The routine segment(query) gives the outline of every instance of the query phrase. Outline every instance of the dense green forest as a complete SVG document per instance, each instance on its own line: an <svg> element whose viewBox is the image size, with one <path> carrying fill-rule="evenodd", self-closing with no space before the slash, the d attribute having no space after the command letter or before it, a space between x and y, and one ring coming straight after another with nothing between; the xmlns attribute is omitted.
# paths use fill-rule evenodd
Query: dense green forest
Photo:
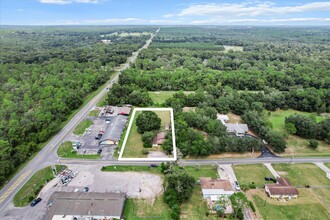
<svg viewBox="0 0 330 220"><path fill-rule="evenodd" d="M274 131L266 119L265 110L272 111L278 109L286 109L290 108L302 111L321 113L330 112L330 48L329 29L313 28L245 28L199 27L163 27L154 40L149 49L141 52L137 61L132 67L124 72L120 77L118 89L111 90L108 99L109 103L125 103L135 100L129 98L129 94L141 91L138 106L150 106L149 98L146 91L197 91L193 94L186 95L182 92L177 93L162 105L173 107L175 111L177 145L183 155L207 155L212 153L233 152L243 152L261 149L259 144L253 139L240 139L227 135L222 124L216 121L216 112L227 113L231 111L241 116L251 129L268 142L276 152L282 152L286 149L285 133ZM326 128L321 136L313 137L322 140L327 140L330 130ZM187 113L181 111L184 106L198 107L196 111ZM324 129L329 119L319 125ZM208 135L206 139L202 132Z"/></svg>
<svg viewBox="0 0 330 220"><path fill-rule="evenodd" d="M45 142L60 129L61 123L66 120L69 114L83 103L85 97L107 81L113 73L113 68L125 62L128 57L145 43L151 34L141 35L137 34L133 35L111 35L111 33L131 33L154 32L157 28L149 27L119 27L9 27L0 29L1 50L0 59L0 165L0 185L4 184L8 177L16 170L19 165L27 160L32 154L40 149L40 144ZM103 39L108 40L104 44Z"/></svg>

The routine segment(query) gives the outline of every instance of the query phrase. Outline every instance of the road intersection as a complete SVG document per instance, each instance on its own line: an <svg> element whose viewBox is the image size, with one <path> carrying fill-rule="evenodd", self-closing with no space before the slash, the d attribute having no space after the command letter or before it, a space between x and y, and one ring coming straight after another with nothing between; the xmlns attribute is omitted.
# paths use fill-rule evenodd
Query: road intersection
<svg viewBox="0 0 330 220"><path fill-rule="evenodd" d="M132 56L127 59L127 62L119 67L114 77L108 81L106 86L79 111L66 125L59 133L55 135L37 155L21 170L0 190L0 212L10 203L17 192L31 177L35 172L45 167L57 164L74 165L72 164L91 165L100 165L104 166L115 165L132 165L136 166L141 165L149 165L151 161L128 161L108 160L96 159L98 160L78 159L73 159L59 158L56 152L58 147L63 141L72 131L77 126L79 122L87 116L89 111L93 109L102 97L107 93L109 88L116 82L117 82L122 71L128 68L136 59L141 50L148 48L154 36L158 33L159 28L154 35L153 33L148 41L137 51L132 54ZM323 163L325 162L330 163L330 158L285 158L269 156L266 153L263 157L255 158L220 159L209 159L183 160L179 160L177 164L184 166L207 165L230 164L252 164L275 163ZM152 163L158 164L161 162L153 162Z"/></svg>

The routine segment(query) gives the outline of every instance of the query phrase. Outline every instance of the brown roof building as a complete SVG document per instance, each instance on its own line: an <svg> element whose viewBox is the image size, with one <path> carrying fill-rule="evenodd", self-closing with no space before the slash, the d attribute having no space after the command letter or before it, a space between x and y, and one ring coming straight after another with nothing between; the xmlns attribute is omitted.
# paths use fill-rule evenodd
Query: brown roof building
<svg viewBox="0 0 330 220"><path fill-rule="evenodd" d="M268 195L272 198L297 198L297 197L299 194L297 189L288 182L289 181L284 178L281 177L277 178L277 183L275 184L266 184L265 186L265 190Z"/></svg>
<svg viewBox="0 0 330 220"><path fill-rule="evenodd" d="M215 201L219 199L219 197L224 196L228 196L232 195L235 191L232 185L229 180L223 179L217 179L206 177L202 177L198 180L200 180L200 183L202 190L204 200L209 198L213 201Z"/></svg>
<svg viewBox="0 0 330 220"><path fill-rule="evenodd" d="M164 142L166 137L166 133L164 132L161 132L157 133L157 134L153 140L152 145L153 143L153 147L154 146L162 145Z"/></svg>

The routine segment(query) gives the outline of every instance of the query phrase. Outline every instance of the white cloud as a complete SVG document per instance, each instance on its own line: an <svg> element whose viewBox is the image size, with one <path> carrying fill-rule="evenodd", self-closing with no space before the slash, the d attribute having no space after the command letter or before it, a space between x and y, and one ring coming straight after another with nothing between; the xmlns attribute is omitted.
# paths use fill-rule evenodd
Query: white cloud
<svg viewBox="0 0 330 220"><path fill-rule="evenodd" d="M222 25L235 24L239 25L246 24L282 24L294 22L295 24L302 22L306 24L306 22L322 22L326 23L330 22L330 18L292 18L266 19L246 18L244 19L216 19L198 20L194 20L190 22L190 24L197 25L201 25L205 24L212 25Z"/></svg>
<svg viewBox="0 0 330 220"><path fill-rule="evenodd" d="M175 16L175 14L166 14L162 17L166 18L170 18Z"/></svg>
<svg viewBox="0 0 330 220"><path fill-rule="evenodd" d="M147 21L150 23L155 24L174 24L183 23L183 21L181 20L176 20L160 19L152 19Z"/></svg>
<svg viewBox="0 0 330 220"><path fill-rule="evenodd" d="M81 21L80 24L136 24L144 22L145 20L138 18L111 18L109 19L103 19L87 20Z"/></svg>
<svg viewBox="0 0 330 220"><path fill-rule="evenodd" d="M25 10L23 9L17 9L17 12L23 12Z"/></svg>
<svg viewBox="0 0 330 220"><path fill-rule="evenodd" d="M47 4L58 4L62 5L64 4L81 3L91 3L96 4L100 2L100 0L39 0L39 2Z"/></svg>
<svg viewBox="0 0 330 220"><path fill-rule="evenodd" d="M222 16L233 16L237 17L244 16L251 16L270 15L283 14L303 12L312 11L330 11L330 2L320 2L308 3L300 5L294 6L275 6L275 4L271 2L262 2L256 1L258 2L229 3L219 4L204 4L192 5L185 8L177 15L180 16L215 16L213 15Z"/></svg>

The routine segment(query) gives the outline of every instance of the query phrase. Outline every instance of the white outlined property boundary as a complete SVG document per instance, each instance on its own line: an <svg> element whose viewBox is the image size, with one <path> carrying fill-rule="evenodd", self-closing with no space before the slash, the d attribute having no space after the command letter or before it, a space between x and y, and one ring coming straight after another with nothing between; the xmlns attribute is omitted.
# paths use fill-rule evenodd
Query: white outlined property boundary
<svg viewBox="0 0 330 220"><path fill-rule="evenodd" d="M128 127L125 137L119 156L118 160L125 161L176 161L177 159L177 155L175 138L174 121L174 119L173 108L134 108ZM173 151L173 157L171 158L122 158L122 157L126 144L132 125L137 111L168 111L170 112L171 124L172 135Z"/></svg>

